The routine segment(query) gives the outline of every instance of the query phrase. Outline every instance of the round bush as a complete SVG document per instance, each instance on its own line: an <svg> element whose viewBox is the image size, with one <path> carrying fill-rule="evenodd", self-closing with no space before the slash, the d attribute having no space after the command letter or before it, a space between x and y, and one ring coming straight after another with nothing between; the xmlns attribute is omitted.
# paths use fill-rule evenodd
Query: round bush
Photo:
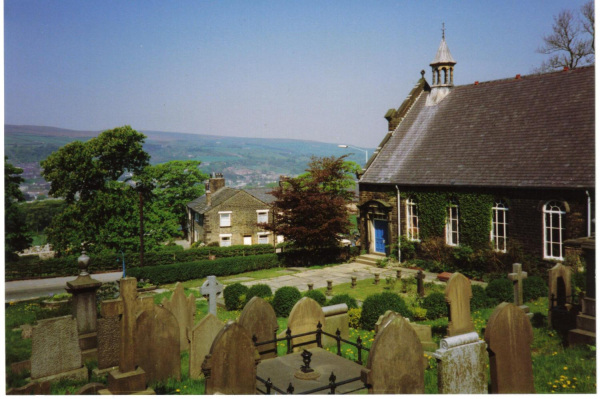
<svg viewBox="0 0 600 399"><path fill-rule="evenodd" d="M286 286L278 289L275 293L273 300L273 307L278 318L279 317L287 317L291 311L293 307L302 297L301 293L297 288L293 287Z"/></svg>
<svg viewBox="0 0 600 399"><path fill-rule="evenodd" d="M327 304L328 306L333 305L345 303L348 307L348 309L357 309L358 307L357 301L354 298L347 294L339 294L332 297Z"/></svg>
<svg viewBox="0 0 600 399"><path fill-rule="evenodd" d="M448 308L447 303L445 299L445 294L438 292L434 292L425 297L423 301L422 308L426 309L426 319L433 320L442 317L448 316Z"/></svg>
<svg viewBox="0 0 600 399"><path fill-rule="evenodd" d="M250 287L246 295L246 303L247 303L254 297L259 297L264 299L273 295L271 288L266 284L257 284Z"/></svg>
<svg viewBox="0 0 600 399"><path fill-rule="evenodd" d="M471 285L472 292L471 305L471 310L476 310L485 308L490 305L490 301L486 293L484 288L479 285Z"/></svg>
<svg viewBox="0 0 600 399"><path fill-rule="evenodd" d="M308 290L303 296L308 297L314 300L321 306L325 306L326 301L326 297L324 293L320 291L314 290Z"/></svg>
<svg viewBox="0 0 600 399"><path fill-rule="evenodd" d="M523 282L523 298L524 302L528 302L534 300L536 300L541 297L546 297L548 294L548 287L545 280L538 276L527 277Z"/></svg>
<svg viewBox="0 0 600 399"><path fill-rule="evenodd" d="M363 328L367 330L373 330L378 319L382 315L388 310L391 310L399 313L405 317L412 318L412 314L401 297L395 293L387 292L368 296L363 303L360 322Z"/></svg>
<svg viewBox="0 0 600 399"><path fill-rule="evenodd" d="M226 307L229 310L238 310L243 308L245 301L245 297L249 288L239 283L235 283L230 285L226 286L223 293Z"/></svg>
<svg viewBox="0 0 600 399"><path fill-rule="evenodd" d="M514 298L513 284L511 280L504 278L502 278L490 281L485 291L493 306L497 305L503 302L513 302Z"/></svg>

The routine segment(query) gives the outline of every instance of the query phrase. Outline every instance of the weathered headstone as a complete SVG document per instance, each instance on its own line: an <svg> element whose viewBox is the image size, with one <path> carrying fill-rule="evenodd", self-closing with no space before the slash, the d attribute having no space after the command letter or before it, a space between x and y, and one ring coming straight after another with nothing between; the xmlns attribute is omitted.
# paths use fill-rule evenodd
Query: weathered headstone
<svg viewBox="0 0 600 399"><path fill-rule="evenodd" d="M98 371L101 373L108 369L118 366L119 362L120 344L120 325L119 316L111 316L98 319L97 323L98 345Z"/></svg>
<svg viewBox="0 0 600 399"><path fill-rule="evenodd" d="M424 370L422 366L423 358L423 349L416 333L408 321L401 317L393 317L381 326L370 350L366 371L364 368L361 378L364 383L370 385L368 394L424 394Z"/></svg>
<svg viewBox="0 0 600 399"><path fill-rule="evenodd" d="M180 351L182 352L189 349L189 343L187 337L187 331L193 328L193 324L196 307L194 294L191 294L186 298L183 285L178 282L170 300L163 298L162 303L163 306L174 314L179 324L180 332Z"/></svg>
<svg viewBox="0 0 600 399"><path fill-rule="evenodd" d="M49 319L41 320L33 327L32 336L31 375L32 382L36 382L69 379L74 380L88 380L87 368L82 365L82 358L78 335L76 320L71 315Z"/></svg>
<svg viewBox="0 0 600 399"><path fill-rule="evenodd" d="M206 281L203 284L201 288L201 294L207 298L209 303L209 313L210 313L216 316L217 314L217 295L221 294L223 290L223 286L216 278L216 276L208 276Z"/></svg>
<svg viewBox="0 0 600 399"><path fill-rule="evenodd" d="M298 301L292 309L288 318L288 327L291 331L292 335L296 335L318 330L317 327L319 321L324 328L325 326L325 316L322 309L318 303L309 297L304 297ZM292 346L299 345L303 343L315 340L315 334L292 339ZM314 343L299 347L294 348L294 351L311 348L317 346Z"/></svg>
<svg viewBox="0 0 600 399"><path fill-rule="evenodd" d="M596 341L596 319L595 302L596 280L595 276L596 268L596 255L595 236L566 241L565 244L573 245L582 250L586 261L586 282L585 291L580 299L581 311L576 317L576 327L568 332L568 342L569 346L582 345L595 345Z"/></svg>
<svg viewBox="0 0 600 399"><path fill-rule="evenodd" d="M527 273L522 271L522 265L518 263L513 263L513 272L508 274L508 278L513 281L514 297L514 304L520 307L528 316L530 318L534 315L529 312L529 307L526 305L524 305L523 296L523 280L527 278Z"/></svg>
<svg viewBox="0 0 600 399"><path fill-rule="evenodd" d="M532 367L531 348L533 341L533 330L529 319L523 310L514 304L501 303L494 311L488 320L485 332L485 341L487 342L490 362L491 393L507 394L518 393L535 393Z"/></svg>
<svg viewBox="0 0 600 399"><path fill-rule="evenodd" d="M438 394L487 394L487 374L486 370L487 362L486 343L480 340L476 332L448 337L441 340L440 347L433 355L438 361Z"/></svg>
<svg viewBox="0 0 600 399"><path fill-rule="evenodd" d="M548 325L552 328L552 311L554 307L561 307L569 311L571 304L571 268L559 263L549 270L548 298L549 300Z"/></svg>
<svg viewBox="0 0 600 399"><path fill-rule="evenodd" d="M257 365L260 361L260 357L247 330L235 322L229 322L218 334L211 347L210 352L206 357L202 367L205 378L206 394L210 395L215 393L239 395L248 395L256 393L256 379Z"/></svg>
<svg viewBox="0 0 600 399"><path fill-rule="evenodd" d="M209 353L213 342L215 338L225 325L224 323L211 313L208 313L192 330L189 337L190 343L189 368L189 375L191 379L197 379L200 377L202 370L202 364Z"/></svg>
<svg viewBox="0 0 600 399"><path fill-rule="evenodd" d="M146 373L146 379L149 384L158 381L165 381L171 378L179 381L181 378L181 364L179 348L180 331L177 319L173 313L163 307L158 306L154 306L152 310L146 310L137 315L134 343L135 341L135 358L136 362Z"/></svg>
<svg viewBox="0 0 600 399"><path fill-rule="evenodd" d="M253 297L245 306L240 315L238 323L248 331L251 335L256 337L258 343L275 339L278 326L276 314L272 306L263 299L259 297ZM277 344L273 342L274 343L262 345L257 347L262 360L277 357Z"/></svg>
<svg viewBox="0 0 600 399"><path fill-rule="evenodd" d="M432 352L437 349L437 344L433 341L432 337L432 333L431 326L427 325L423 325L414 323L410 323L413 328L417 334L422 345L424 351ZM376 335L382 327L382 326L395 317L403 317L402 315L394 311L388 310L381 316L379 318L375 325L375 329ZM408 321L408 317L404 319Z"/></svg>
<svg viewBox="0 0 600 399"><path fill-rule="evenodd" d="M323 331L335 335L338 329L340 332L341 339L349 340L349 323L348 306L345 304L339 304L327 306L322 308L325 316L325 322ZM322 342L323 346L334 346L337 342L335 339L324 335Z"/></svg>
<svg viewBox="0 0 600 399"><path fill-rule="evenodd" d="M419 297L424 297L425 295L424 284L425 274L421 271L420 270L417 274L416 279L417 277L417 293Z"/></svg>
<svg viewBox="0 0 600 399"><path fill-rule="evenodd" d="M445 298L449 306L448 336L455 336L474 331L474 327L471 319L470 308L470 300L472 293L470 281L460 273L456 272L452 276L448 282L445 291Z"/></svg>

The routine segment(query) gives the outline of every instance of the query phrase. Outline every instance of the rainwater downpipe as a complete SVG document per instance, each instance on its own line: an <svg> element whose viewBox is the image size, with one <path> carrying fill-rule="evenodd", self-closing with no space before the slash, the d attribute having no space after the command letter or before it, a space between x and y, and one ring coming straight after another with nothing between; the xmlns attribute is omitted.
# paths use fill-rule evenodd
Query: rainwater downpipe
<svg viewBox="0 0 600 399"><path fill-rule="evenodd" d="M591 216L592 218L591 209L591 198L589 193L587 189L585 192L587 196L587 208L588 214L587 227L587 236L590 237L591 235Z"/></svg>
<svg viewBox="0 0 600 399"><path fill-rule="evenodd" d="M400 207L401 201L400 192L398 187L396 184L397 196L397 210L398 218L397 216L398 222L397 220L398 228L398 262L401 263L401 222Z"/></svg>

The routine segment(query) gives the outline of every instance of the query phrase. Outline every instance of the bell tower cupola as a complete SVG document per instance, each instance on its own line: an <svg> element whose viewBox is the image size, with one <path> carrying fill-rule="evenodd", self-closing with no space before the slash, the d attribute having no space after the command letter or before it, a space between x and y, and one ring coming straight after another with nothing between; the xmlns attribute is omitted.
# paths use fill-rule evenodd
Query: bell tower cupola
<svg viewBox="0 0 600 399"><path fill-rule="evenodd" d="M453 80L453 73L456 62L452 56L445 40L445 28L443 23L442 32L442 39L434 59L430 65L432 68L432 89L429 100L427 105L435 105L441 101L445 96L449 94L451 89L454 85Z"/></svg>

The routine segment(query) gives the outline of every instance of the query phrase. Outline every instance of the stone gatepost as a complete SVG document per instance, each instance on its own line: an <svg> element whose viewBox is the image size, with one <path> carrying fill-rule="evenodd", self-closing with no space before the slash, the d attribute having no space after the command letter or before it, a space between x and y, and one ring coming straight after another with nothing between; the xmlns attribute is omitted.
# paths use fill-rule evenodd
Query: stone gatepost
<svg viewBox="0 0 600 399"><path fill-rule="evenodd" d="M90 258L83 250L81 255L78 259L78 264L80 272L76 279L67 283L66 292L73 294L72 303L72 315L76 319L79 338L79 342L84 361L90 359L97 359L97 315L96 292L102 284L100 281L93 279L87 271L90 262Z"/></svg>

